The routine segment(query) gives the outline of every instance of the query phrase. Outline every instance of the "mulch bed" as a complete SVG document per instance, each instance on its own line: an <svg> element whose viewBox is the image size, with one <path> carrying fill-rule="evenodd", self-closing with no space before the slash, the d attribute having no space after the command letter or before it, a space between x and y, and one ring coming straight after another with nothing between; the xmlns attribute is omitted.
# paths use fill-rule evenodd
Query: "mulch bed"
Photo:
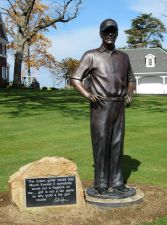
<svg viewBox="0 0 167 225"><path fill-rule="evenodd" d="M72 208L67 210L66 208L56 208L54 211L40 214L21 213L15 206L11 204L8 192L0 193L0 225L63 225L132 225L146 222L150 222L154 221L159 218L167 215L167 191L165 188L161 188L144 184L133 184L130 186L136 187L143 191L145 195L144 201L142 204L130 207L122 208L115 208L106 210L97 208L91 205L87 205L87 207L81 208ZM83 181L83 187L89 186L91 182L89 181Z"/></svg>

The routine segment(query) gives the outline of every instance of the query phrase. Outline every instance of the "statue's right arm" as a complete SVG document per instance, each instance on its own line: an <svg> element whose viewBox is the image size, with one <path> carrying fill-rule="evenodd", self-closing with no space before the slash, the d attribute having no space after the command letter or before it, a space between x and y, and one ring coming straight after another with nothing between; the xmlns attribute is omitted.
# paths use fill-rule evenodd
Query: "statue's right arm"
<svg viewBox="0 0 167 225"><path fill-rule="evenodd" d="M93 102L97 102L101 100L102 100L101 96L93 94L88 91L80 80L75 79L71 78L71 83L74 88L78 91L80 92L80 94L89 100Z"/></svg>
<svg viewBox="0 0 167 225"><path fill-rule="evenodd" d="M92 68L92 54L94 54L90 52L86 52L81 59L80 63L75 72L71 77L71 84L76 90L80 92L81 96L82 95L89 100L93 102L97 102L101 100L102 99L101 96L97 95L94 94L87 90L87 89L83 84L82 82L83 78L87 77L87 76L90 72Z"/></svg>

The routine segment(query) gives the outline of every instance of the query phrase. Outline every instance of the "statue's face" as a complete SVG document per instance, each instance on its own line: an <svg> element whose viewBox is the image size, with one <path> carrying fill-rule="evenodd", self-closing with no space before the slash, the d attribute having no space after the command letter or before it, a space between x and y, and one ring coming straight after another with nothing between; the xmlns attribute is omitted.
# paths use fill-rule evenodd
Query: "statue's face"
<svg viewBox="0 0 167 225"><path fill-rule="evenodd" d="M114 27L110 27L104 30L105 31L100 32L100 35L104 44L109 45L110 45L114 44L118 35L118 30Z"/></svg>

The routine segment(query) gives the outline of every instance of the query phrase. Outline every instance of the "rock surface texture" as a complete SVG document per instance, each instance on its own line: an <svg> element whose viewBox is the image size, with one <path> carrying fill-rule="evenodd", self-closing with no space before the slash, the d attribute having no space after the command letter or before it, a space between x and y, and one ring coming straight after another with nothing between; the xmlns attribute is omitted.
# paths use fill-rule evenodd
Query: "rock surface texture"
<svg viewBox="0 0 167 225"><path fill-rule="evenodd" d="M9 180L9 186L11 198L12 202L16 204L21 211L28 210L33 210L37 211L46 210L51 210L55 208L62 207L85 207L84 193L83 190L81 182L78 174L77 167L75 163L67 159L58 157L45 157L39 160L28 164L20 168L19 171L12 175ZM27 208L26 205L25 179L31 179L53 177L65 177L68 176L75 176L76 180L76 200L77 200L76 204L70 205L63 205L35 207Z"/></svg>

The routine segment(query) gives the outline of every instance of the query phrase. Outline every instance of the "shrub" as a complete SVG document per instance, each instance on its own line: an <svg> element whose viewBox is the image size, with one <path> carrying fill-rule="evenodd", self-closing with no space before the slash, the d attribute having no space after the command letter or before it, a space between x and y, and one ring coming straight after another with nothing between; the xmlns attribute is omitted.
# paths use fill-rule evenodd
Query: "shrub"
<svg viewBox="0 0 167 225"><path fill-rule="evenodd" d="M48 88L46 87L42 87L41 90L48 90Z"/></svg>

